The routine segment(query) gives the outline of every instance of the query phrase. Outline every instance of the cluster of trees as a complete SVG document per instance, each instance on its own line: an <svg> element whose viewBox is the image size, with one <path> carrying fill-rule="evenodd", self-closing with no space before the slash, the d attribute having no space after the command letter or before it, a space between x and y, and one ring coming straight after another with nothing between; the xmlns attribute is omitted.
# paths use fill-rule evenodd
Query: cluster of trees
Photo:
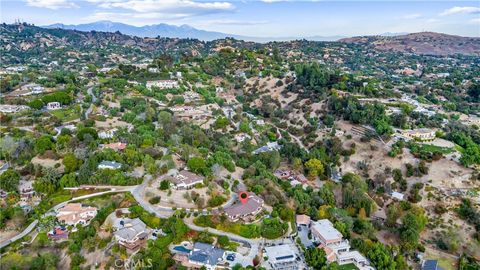
<svg viewBox="0 0 480 270"><path fill-rule="evenodd" d="M328 92L334 84L339 83L342 77L339 74L339 73L317 63L311 63L307 64L299 64L294 67L295 73L297 77L296 83L301 85L307 89L309 93L324 94Z"/></svg>
<svg viewBox="0 0 480 270"><path fill-rule="evenodd" d="M387 136L393 133L390 123L391 122L390 118L386 115L385 106L377 102L373 103L368 103L364 105L360 104L357 98L349 96L344 98L333 96L329 99L329 110L339 116L356 124L367 125L373 126L378 134Z"/></svg>
<svg viewBox="0 0 480 270"><path fill-rule="evenodd" d="M475 227L476 232L474 236L477 240L480 240L480 213L475 207L472 203L470 199L465 198L460 205L457 210L458 215L463 219L470 223L471 224Z"/></svg>
<svg viewBox="0 0 480 270"><path fill-rule="evenodd" d="M33 100L28 104L31 108L36 109L40 109L48 103L53 102L58 102L62 104L62 105L66 105L71 104L73 100L72 96L68 93L64 91L58 91L53 93L45 95L40 99L35 99Z"/></svg>
<svg viewBox="0 0 480 270"><path fill-rule="evenodd" d="M462 155L459 161L465 166L470 166L474 164L480 164L480 147L479 143L474 141L471 136L467 135L465 132L459 131L454 131L447 135L447 137L454 142L462 147Z"/></svg>

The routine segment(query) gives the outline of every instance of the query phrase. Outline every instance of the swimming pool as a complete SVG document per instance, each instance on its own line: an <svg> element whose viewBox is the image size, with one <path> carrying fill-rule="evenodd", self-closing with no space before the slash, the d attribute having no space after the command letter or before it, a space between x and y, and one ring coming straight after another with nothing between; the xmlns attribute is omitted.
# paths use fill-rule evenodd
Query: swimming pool
<svg viewBox="0 0 480 270"><path fill-rule="evenodd" d="M191 251L190 249L184 248L186 247L179 245L181 246L175 246L173 249L173 250L178 251L184 253L190 253Z"/></svg>

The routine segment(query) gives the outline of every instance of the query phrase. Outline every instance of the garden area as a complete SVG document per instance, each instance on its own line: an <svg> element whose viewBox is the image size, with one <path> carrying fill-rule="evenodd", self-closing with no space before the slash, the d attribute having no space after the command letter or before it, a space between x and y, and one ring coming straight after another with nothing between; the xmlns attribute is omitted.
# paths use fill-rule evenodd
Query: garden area
<svg viewBox="0 0 480 270"><path fill-rule="evenodd" d="M51 114L58 118L63 122L66 122L71 121L77 119L81 118L80 117L81 110L80 105L76 105L67 108L49 111L50 113Z"/></svg>
<svg viewBox="0 0 480 270"><path fill-rule="evenodd" d="M197 226L214 228L219 230L236 234L246 238L256 238L263 237L269 239L275 239L280 237L286 233L288 229L288 223L281 222L279 218L266 218L259 224L247 224L234 222L230 222L223 216L203 215L194 219L194 222Z"/></svg>

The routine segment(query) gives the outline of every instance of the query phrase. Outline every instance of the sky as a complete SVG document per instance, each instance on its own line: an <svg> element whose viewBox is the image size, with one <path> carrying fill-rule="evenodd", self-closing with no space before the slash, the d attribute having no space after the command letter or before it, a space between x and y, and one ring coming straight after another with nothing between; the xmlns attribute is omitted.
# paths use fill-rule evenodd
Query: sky
<svg viewBox="0 0 480 270"><path fill-rule="evenodd" d="M405 0L401 1L387 0L307 0L301 1L287 0L119 0L0 0L0 22L13 23L16 19L40 26L57 23L70 24L81 24L104 20L129 24L139 26L162 23L177 25L187 24L199 29L249 36L264 37L301 37L324 36L350 36L382 34L387 32L394 33L430 31L466 36L480 36L480 1L461 1Z"/></svg>

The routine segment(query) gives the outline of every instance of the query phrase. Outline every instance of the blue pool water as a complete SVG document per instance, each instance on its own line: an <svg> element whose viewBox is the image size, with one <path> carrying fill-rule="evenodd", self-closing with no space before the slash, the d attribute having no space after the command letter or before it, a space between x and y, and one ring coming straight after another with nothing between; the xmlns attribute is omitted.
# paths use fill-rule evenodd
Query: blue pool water
<svg viewBox="0 0 480 270"><path fill-rule="evenodd" d="M180 252L185 253L190 253L191 250L186 248L183 246L175 246L173 249Z"/></svg>

